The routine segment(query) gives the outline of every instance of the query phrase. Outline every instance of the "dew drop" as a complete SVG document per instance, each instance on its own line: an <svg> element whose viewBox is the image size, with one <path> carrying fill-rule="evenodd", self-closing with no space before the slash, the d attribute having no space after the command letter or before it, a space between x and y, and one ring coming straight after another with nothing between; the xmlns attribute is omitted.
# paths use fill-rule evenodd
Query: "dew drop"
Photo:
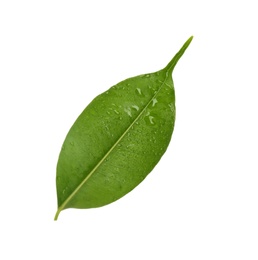
<svg viewBox="0 0 258 260"><path fill-rule="evenodd" d="M130 108L125 108L124 111L130 116L128 117L132 117L131 110Z"/></svg>
<svg viewBox="0 0 258 260"><path fill-rule="evenodd" d="M140 108L136 105L132 105L132 108L136 110L137 112L139 109Z"/></svg>
<svg viewBox="0 0 258 260"><path fill-rule="evenodd" d="M154 124L154 117L153 116L149 116L149 120L152 125Z"/></svg>
<svg viewBox="0 0 258 260"><path fill-rule="evenodd" d="M144 119L147 125L152 125L150 126L155 125L155 118L153 116L149 115L149 112L145 117Z"/></svg>
<svg viewBox="0 0 258 260"><path fill-rule="evenodd" d="M171 111L174 112L175 108L174 110L174 105L171 103L168 105Z"/></svg>
<svg viewBox="0 0 258 260"><path fill-rule="evenodd" d="M152 101L152 107L154 107L158 102L156 98L155 97Z"/></svg>
<svg viewBox="0 0 258 260"><path fill-rule="evenodd" d="M140 88L136 88L136 90L135 91L137 95L142 96L142 92Z"/></svg>
<svg viewBox="0 0 258 260"><path fill-rule="evenodd" d="M113 111L117 114L118 114L120 113L116 110Z"/></svg>
<svg viewBox="0 0 258 260"><path fill-rule="evenodd" d="M169 87L171 90L172 86L167 83L164 84Z"/></svg>
<svg viewBox="0 0 258 260"><path fill-rule="evenodd" d="M148 74L146 74L145 77L148 78L151 76Z"/></svg>

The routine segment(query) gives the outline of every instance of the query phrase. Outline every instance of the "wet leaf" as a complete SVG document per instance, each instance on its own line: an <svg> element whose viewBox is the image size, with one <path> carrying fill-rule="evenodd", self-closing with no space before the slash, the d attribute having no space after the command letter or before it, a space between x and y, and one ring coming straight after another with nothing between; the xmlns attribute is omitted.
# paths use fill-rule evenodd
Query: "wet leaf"
<svg viewBox="0 0 258 260"><path fill-rule="evenodd" d="M103 206L117 200L132 190L151 172L166 150L172 135L175 119L175 96L172 76L172 72L176 64L192 40L191 36L179 51L165 68L154 73L146 74L127 79L119 83L95 98L78 117L65 138L59 157L57 168L56 180L58 203L58 209L55 217L55 221L61 211L68 208L91 208Z"/></svg>

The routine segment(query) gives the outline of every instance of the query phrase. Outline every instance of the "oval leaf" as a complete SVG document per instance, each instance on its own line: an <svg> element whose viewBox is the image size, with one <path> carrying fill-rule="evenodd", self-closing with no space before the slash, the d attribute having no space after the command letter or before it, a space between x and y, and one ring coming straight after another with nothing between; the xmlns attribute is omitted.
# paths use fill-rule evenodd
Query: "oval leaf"
<svg viewBox="0 0 258 260"><path fill-rule="evenodd" d="M55 221L61 211L68 208L89 208L100 207L115 201L134 189L152 170L165 152L170 141L174 126L175 116L175 97L172 76L172 72L176 64L192 40L191 36L180 50L166 67L158 72L142 75L124 80L98 96L88 105L75 122L68 133L61 150L57 166L56 184L57 188L58 208L55 217Z"/></svg>

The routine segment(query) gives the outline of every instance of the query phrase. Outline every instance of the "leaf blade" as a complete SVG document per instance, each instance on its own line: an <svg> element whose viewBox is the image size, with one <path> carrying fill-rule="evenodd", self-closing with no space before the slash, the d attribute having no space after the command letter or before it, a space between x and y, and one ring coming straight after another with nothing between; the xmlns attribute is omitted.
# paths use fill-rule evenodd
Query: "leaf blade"
<svg viewBox="0 0 258 260"><path fill-rule="evenodd" d="M55 217L56 220L63 209L71 207L84 208L99 207L110 203L120 198L129 192L143 180L158 162L168 146L174 128L175 112L175 98L172 77L168 73L168 67L155 73L141 75L125 80L112 87L107 91L96 97L86 108L78 118L70 130L64 142L63 149L60 153L57 168L57 178L58 210ZM158 136L158 144L149 145L150 139L161 126L164 130ZM132 164L141 165L133 174L131 168ZM146 151L148 151L148 161L144 159ZM131 139L128 134L135 137ZM159 114L162 109L162 116Z"/></svg>

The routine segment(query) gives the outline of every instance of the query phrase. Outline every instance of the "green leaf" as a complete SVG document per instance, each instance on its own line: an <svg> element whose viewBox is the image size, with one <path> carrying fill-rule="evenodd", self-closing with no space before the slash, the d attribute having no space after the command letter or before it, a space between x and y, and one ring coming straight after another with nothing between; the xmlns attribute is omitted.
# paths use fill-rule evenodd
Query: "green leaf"
<svg viewBox="0 0 258 260"><path fill-rule="evenodd" d="M95 98L78 117L68 133L61 149L57 166L56 180L58 203L58 209L54 219L57 220L59 213L63 210L69 208L91 208L104 206L117 200L132 190L151 172L166 150L172 135L175 119L175 96L172 76L172 72L176 64L194 37L190 37L179 51L165 68L157 72L138 76L124 80Z"/></svg>

